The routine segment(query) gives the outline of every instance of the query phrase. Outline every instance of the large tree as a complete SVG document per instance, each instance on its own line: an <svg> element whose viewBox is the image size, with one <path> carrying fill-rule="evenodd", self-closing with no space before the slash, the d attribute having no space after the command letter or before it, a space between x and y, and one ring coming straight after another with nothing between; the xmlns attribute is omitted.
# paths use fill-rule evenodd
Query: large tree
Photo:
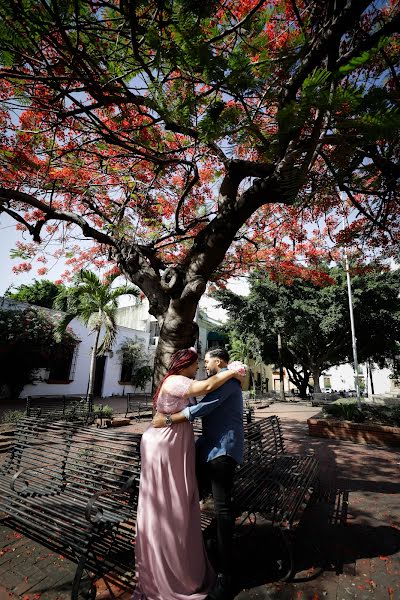
<svg viewBox="0 0 400 600"><path fill-rule="evenodd" d="M399 9L396 0L376 2L369 0L230 0L199 2L192 0L114 0L94 2L90 0L2 0L0 8L0 145L0 209L16 220L18 227L32 235L33 243L21 242L16 250L23 259L37 253L45 265L44 247L58 241L57 253L67 252L68 274L91 261L100 266L111 260L148 298L151 311L162 327L156 358L156 379L161 375L172 351L192 344L196 331L193 320L198 302L210 280L235 273L254 260L297 270L295 251L305 261L315 262L324 249L323 236L328 234L334 243L369 235L374 246L393 248L398 238L398 131L400 118L395 104L399 89L398 48ZM343 215L349 218L344 234L337 233L338 218ZM94 240L95 247L79 249L81 237ZM30 262L24 261L15 270L29 270ZM314 222L314 232L305 223Z"/></svg>
<svg viewBox="0 0 400 600"><path fill-rule="evenodd" d="M277 364L281 358L290 380L304 396L312 375L315 390L320 392L319 379L324 370L353 360L347 286L344 270L334 268L326 271L324 285L317 285L309 280L295 278L292 282L284 284L271 280L268 274L258 272L253 274L250 280L250 292L248 296L240 296L228 290L220 291L217 296L230 315L227 327L235 339L239 336L244 340L256 338L257 348L265 362ZM400 342L400 271L382 272L371 271L365 266L362 274L353 273L352 281L353 301L358 357L360 362L373 362L383 366L389 361L393 364ZM282 339L282 351L279 357L277 341L278 332Z"/></svg>

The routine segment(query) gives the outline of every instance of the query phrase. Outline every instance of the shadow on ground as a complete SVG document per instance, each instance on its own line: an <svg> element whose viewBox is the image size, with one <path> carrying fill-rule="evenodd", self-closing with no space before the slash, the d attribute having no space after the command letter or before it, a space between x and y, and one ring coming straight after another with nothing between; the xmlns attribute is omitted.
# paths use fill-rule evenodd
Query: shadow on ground
<svg viewBox="0 0 400 600"><path fill-rule="evenodd" d="M278 560L285 557L279 532L269 524L260 518L257 526L250 535L246 535L246 527L243 528L243 535L236 542L236 570L237 592L266 586L261 596L256 594L253 598L296 598L294 589L299 589L298 584L312 582L312 597L326 596L325 577L320 577L330 571L334 577L345 572L355 575L355 562L361 559L390 556L400 551L400 531L394 527L383 525L374 526L348 522L345 514L336 515L337 510L342 511L340 499L347 498L346 492L338 489L329 502L325 500L310 505L306 510L294 538L294 547L296 575L292 582L286 583L279 582ZM238 600L243 596L239 593Z"/></svg>

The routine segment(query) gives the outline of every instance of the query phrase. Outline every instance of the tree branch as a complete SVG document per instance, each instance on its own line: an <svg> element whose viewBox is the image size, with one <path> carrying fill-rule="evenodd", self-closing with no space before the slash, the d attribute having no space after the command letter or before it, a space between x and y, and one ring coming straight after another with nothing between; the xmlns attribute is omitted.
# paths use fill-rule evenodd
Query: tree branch
<svg viewBox="0 0 400 600"><path fill-rule="evenodd" d="M93 228L84 218L72 212L55 209L50 207L44 202L29 194L23 192L7 189L0 186L0 203L6 201L14 201L21 202L29 206L39 209L47 216L47 220L58 220L73 223L80 227L84 236L90 238L94 239L100 243L112 247L117 248L118 246L116 241L106 234ZM41 241L39 236L35 241Z"/></svg>
<svg viewBox="0 0 400 600"><path fill-rule="evenodd" d="M350 62L352 58L356 57L368 50L376 46L382 38L389 34L398 32L400 25L400 14L397 14L394 18L383 26L382 26L380 30L368 36L368 35L353 48L339 59L336 66L338 68Z"/></svg>
<svg viewBox="0 0 400 600"><path fill-rule="evenodd" d="M346 4L339 13L323 24L312 44L310 49L301 61L299 66L295 72L289 79L285 87L281 103L281 107L285 105L295 98L297 92L306 78L315 68L321 64L333 40L340 36L351 27L355 20L359 18L364 10L369 6L371 0L346 0Z"/></svg>
<svg viewBox="0 0 400 600"><path fill-rule="evenodd" d="M296 0L291 0L292 7L294 12L295 13L298 24L304 35L305 34L306 36L306 31L298 8L296 2Z"/></svg>
<svg viewBox="0 0 400 600"><path fill-rule="evenodd" d="M34 239L34 241L39 241L35 239L34 232L34 228L31 224L26 221L17 213L11 209L3 205L0 198L0 213L3 212L7 214L15 220L25 226Z"/></svg>
<svg viewBox="0 0 400 600"><path fill-rule="evenodd" d="M199 180L199 175L197 166L195 163L191 166L194 170L194 176L190 180L190 173L188 173L188 180L184 191L178 202L177 207L175 213L175 229L178 234L182 234L185 232L181 228L179 224L179 214L182 206L186 198L192 189L196 184Z"/></svg>
<svg viewBox="0 0 400 600"><path fill-rule="evenodd" d="M266 0L260 0L249 12L243 19L234 26L226 30L220 34L206 41L207 44L212 44L228 36L236 31L246 24L249 19L260 9L262 5L266 3Z"/></svg>

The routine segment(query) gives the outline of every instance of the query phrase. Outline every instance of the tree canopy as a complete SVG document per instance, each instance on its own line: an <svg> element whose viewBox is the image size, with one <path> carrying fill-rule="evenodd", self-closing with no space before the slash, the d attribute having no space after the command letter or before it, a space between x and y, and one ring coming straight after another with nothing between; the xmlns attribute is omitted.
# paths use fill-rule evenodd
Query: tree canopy
<svg viewBox="0 0 400 600"><path fill-rule="evenodd" d="M56 298L65 287L61 284L57 284L49 280L46 279L42 280L36 280L31 284L22 284L14 288L14 291L8 289L4 296L12 299L47 308L54 308L54 303Z"/></svg>
<svg viewBox="0 0 400 600"><path fill-rule="evenodd" d="M367 236L372 249L380 247L389 255L398 241L399 123L398 31L400 18L397 1L374 2L370 0L228 0L197 3L192 0L111 0L107 2L87 0L3 0L0 7L0 206L34 242L21 241L13 253L23 259L15 271L30 270L33 255L42 262L41 273L46 273L47 251L66 256L66 278L89 262L98 266L115 266L145 293L161 327L157 359L165 365L172 350L191 345L195 331L192 322L199 299L211 279L226 278L257 262L295 276L319 277L318 262L327 252L335 258L335 244L353 241L360 251ZM93 239L94 247L81 249L81 238ZM343 233L337 228L343 216L348 222Z"/></svg>
<svg viewBox="0 0 400 600"><path fill-rule="evenodd" d="M330 367L353 361L348 299L345 273L336 268L329 271L332 284L320 287L305 279L296 279L288 286L272 280L264 273L255 273L251 279L250 293L247 297L239 296L228 290L219 292L217 296L230 315L227 327L232 333L232 339L255 340L252 345L266 363L279 364L277 337L280 332L282 339L282 361L291 381L304 395L311 375L316 386L322 372ZM400 305L399 301L400 281L400 271L387 272L368 272L352 277L353 302L359 362L372 361L383 367L387 362L393 363L400 347Z"/></svg>

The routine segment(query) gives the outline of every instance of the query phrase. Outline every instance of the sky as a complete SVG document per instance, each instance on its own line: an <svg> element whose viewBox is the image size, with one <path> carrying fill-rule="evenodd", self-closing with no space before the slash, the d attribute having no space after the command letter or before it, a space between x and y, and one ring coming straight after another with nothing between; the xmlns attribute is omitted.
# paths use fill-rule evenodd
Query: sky
<svg viewBox="0 0 400 600"><path fill-rule="evenodd" d="M34 279L40 279L36 271L41 265L37 262L30 272L18 274L13 273L13 267L24 261L19 258L15 259L10 258L10 250L16 247L16 242L21 240L28 241L32 240L28 233L23 234L15 228L16 223L13 219L4 213L0 213L0 263L1 267L0 272L0 297L11 286L17 286L32 283ZM65 263L61 260L54 264L45 279L57 280L65 270Z"/></svg>

